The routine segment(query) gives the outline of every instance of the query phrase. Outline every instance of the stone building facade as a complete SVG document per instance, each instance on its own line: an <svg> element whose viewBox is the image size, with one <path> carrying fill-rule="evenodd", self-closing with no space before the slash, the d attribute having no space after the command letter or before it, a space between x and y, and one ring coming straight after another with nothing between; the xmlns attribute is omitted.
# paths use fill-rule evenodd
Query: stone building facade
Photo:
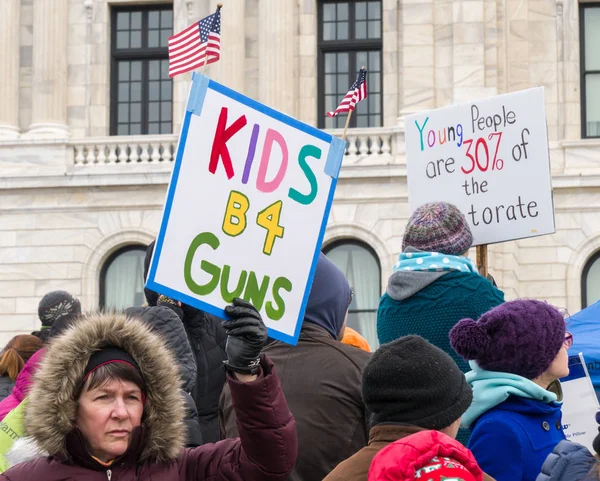
<svg viewBox="0 0 600 481"><path fill-rule="evenodd" d="M600 137L600 81L594 76L600 65L589 52L584 55L584 42L594 42L593 24L600 32L600 4L563 0L384 0L367 2L319 0L222 0L222 61L208 67L205 73L230 87L308 123L322 127L327 88L325 55L340 49L358 62L360 49L377 52L379 95L363 125L350 129L349 144L327 230L325 248L349 270L349 259L355 254L355 269L370 262L368 282L354 274L354 288L360 303L355 310L372 341L373 310L399 252L408 212L403 117L410 113L541 85L545 86L557 229L554 235L490 246L490 269L509 298L521 296L545 299L574 313L600 296L600 265L593 264L600 247ZM0 269L0 345L16 333L30 331L38 327L37 302L47 291L62 288L80 297L86 309L97 308L107 296L107 265L133 247L139 251L152 240L158 229L178 131L189 86L190 73L174 78L161 132L145 134L129 126L129 135L117 135L118 100L114 75L119 61L117 13L164 9L176 32L214 11L217 0L4 0L0 1ZM327 44L329 14L337 11L337 40L348 26L356 37L363 9L369 12L363 24L370 29L364 46L342 42ZM129 16L129 28L134 30L134 16ZM128 32L131 46L137 33Z"/></svg>

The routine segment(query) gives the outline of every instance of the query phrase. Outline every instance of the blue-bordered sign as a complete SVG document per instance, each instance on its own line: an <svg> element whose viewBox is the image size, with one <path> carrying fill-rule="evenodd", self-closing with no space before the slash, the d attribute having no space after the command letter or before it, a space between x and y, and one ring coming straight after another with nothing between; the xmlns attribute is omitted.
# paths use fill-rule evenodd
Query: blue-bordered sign
<svg viewBox="0 0 600 481"><path fill-rule="evenodd" d="M159 233L146 287L220 317L225 317L223 309L235 297L243 297L258 308L273 338L293 344L297 341L321 246L345 148L345 142L242 95L202 75L194 74Z"/></svg>

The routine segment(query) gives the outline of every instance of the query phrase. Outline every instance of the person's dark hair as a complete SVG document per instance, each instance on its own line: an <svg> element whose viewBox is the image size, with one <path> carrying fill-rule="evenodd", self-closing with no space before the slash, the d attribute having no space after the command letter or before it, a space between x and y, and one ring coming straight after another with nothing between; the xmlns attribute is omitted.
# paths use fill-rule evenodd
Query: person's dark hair
<svg viewBox="0 0 600 481"><path fill-rule="evenodd" d="M111 362L111 363L103 365L92 371L84 381L76 397L78 399L82 392L102 387L112 380L128 381L133 383L138 386L144 394L146 387L145 381L139 371L133 365L123 362Z"/></svg>

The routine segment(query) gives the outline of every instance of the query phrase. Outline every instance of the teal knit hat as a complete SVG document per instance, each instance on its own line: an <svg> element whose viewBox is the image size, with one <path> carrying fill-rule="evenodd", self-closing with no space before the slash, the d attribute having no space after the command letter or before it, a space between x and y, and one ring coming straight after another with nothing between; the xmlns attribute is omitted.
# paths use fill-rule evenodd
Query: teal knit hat
<svg viewBox="0 0 600 481"><path fill-rule="evenodd" d="M443 253L449 255L461 255L470 249L473 241L472 233L465 217L456 206L445 202L434 202L425 204L416 209L409 220L404 234L402 248L403 252L409 246L422 251Z"/></svg>

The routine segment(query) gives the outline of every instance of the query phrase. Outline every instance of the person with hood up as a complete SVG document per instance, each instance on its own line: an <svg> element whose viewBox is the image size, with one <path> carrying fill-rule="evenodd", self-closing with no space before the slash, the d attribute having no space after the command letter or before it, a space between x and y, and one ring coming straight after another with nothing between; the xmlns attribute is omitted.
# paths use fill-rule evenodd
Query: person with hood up
<svg viewBox="0 0 600 481"><path fill-rule="evenodd" d="M48 292L40 301L38 307L38 315L41 322L41 330L31 333L39 338L46 344L50 338L50 330L56 321L63 323L68 322L81 316L81 304L79 300L66 291L60 290Z"/></svg>
<svg viewBox="0 0 600 481"><path fill-rule="evenodd" d="M179 387L180 381L174 359L159 336L139 320L116 314L91 314L52 343L37 374L27 405L27 430L37 446L31 452L45 451L48 455L20 463L0 475L2 481L27 481L35 479L50 481L73 479L80 481L129 481L146 480L177 481L213 480L242 481L284 481L295 462L297 450L294 420L288 408L272 363L261 351L267 339L267 330L258 313L251 305L237 299L225 309L230 320L223 322L228 335L227 352L228 381L238 416L241 437L195 448L184 448L183 401Z"/></svg>
<svg viewBox="0 0 600 481"><path fill-rule="evenodd" d="M473 389L473 403L463 417L462 426L471 429L469 446L481 468L498 481L535 481L547 457L559 442L565 439L562 427L561 404L556 393L549 391L549 386L569 374L567 349L572 343L572 336L566 332L564 318L558 310L545 302L524 299L508 302L485 313L479 320L463 319L450 332L451 345L473 368L466 376Z"/></svg>
<svg viewBox="0 0 600 481"><path fill-rule="evenodd" d="M364 370L362 382L362 394L367 409L371 414L371 427L368 444L348 459L339 464L323 481L367 481L369 469L376 454L395 441L407 439L413 434L435 430L454 439L458 432L461 417L471 403L472 391L463 374L453 360L445 352L418 336L406 336L378 348ZM432 459L433 455L424 461Z"/></svg>
<svg viewBox="0 0 600 481"><path fill-rule="evenodd" d="M0 401L9 397L20 374L23 370L30 358L43 347L43 343L38 337L31 335L17 335L10 340L0 354ZM6 412L2 414L2 410L0 407L0 421ZM2 406L2 402L0 402L0 406Z"/></svg>
<svg viewBox="0 0 600 481"><path fill-rule="evenodd" d="M377 328L379 343L384 344L406 335L419 335L449 354L464 373L469 370L467 363L457 355L450 345L448 335L452 327L460 320L467 317L476 319L490 309L504 302L504 294L487 279L481 276L467 254L472 245L473 237L466 219L457 207L445 202L434 202L420 206L410 217L403 236L402 251L389 279L385 294L380 299L377 318Z"/></svg>
<svg viewBox="0 0 600 481"><path fill-rule="evenodd" d="M158 306L134 308L129 308L124 311L127 316L140 318L155 332L162 336L168 347L176 358L180 374L182 393L184 397L186 409L185 422L187 434L186 447L193 447L203 445L202 432L195 403L190 393L193 392L197 376L197 369L196 362L181 320L183 313L178 303L163 296L158 296Z"/></svg>
<svg viewBox="0 0 600 481"><path fill-rule="evenodd" d="M422 431L394 442L382 449L374 458L369 471L368 481L415 481L419 480L434 481L480 481L484 480L484 475L471 452L456 440L438 431Z"/></svg>
<svg viewBox="0 0 600 481"><path fill-rule="evenodd" d="M225 384L226 372L223 364L227 357L225 351L226 335L222 325L222 320L216 317L185 304L176 302L175 304L182 312L182 321L193 353L197 368L196 381L192 389L191 394L196 406L199 418L202 439L203 443L213 443L221 439L218 420L219 398ZM154 240L147 248L144 264L144 278L147 279L155 245ZM146 288L144 290L148 306L157 306L160 294Z"/></svg>
<svg viewBox="0 0 600 481"><path fill-rule="evenodd" d="M293 346L277 341L271 343L263 350L273 361L281 378L282 388L297 424L299 451L298 462L288 479L292 481L321 481L339 462L353 454L366 444L367 434L364 403L361 398L360 386L363 369L370 357L369 353L338 341L343 337L346 316L351 300L351 290L344 274L322 253L318 261L297 345ZM231 390L226 386L221 399L221 424L224 435L229 438L237 436L239 419L235 410L235 399Z"/></svg>

